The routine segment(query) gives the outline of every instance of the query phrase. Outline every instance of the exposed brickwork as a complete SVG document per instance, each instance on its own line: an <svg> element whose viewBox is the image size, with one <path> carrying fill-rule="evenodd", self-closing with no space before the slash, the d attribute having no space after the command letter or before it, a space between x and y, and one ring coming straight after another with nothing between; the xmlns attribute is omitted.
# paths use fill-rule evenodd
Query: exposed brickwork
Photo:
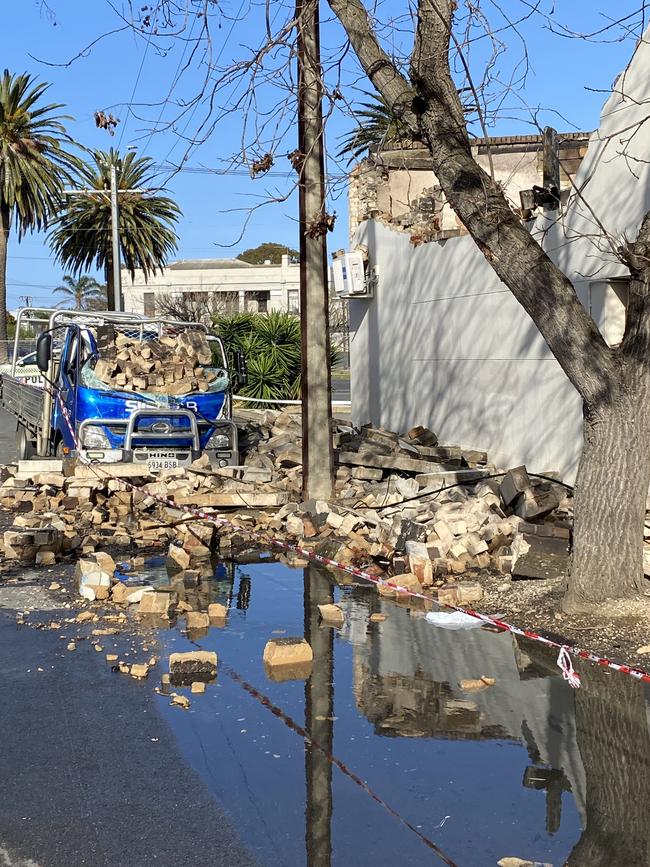
<svg viewBox="0 0 650 867"><path fill-rule="evenodd" d="M466 234L464 229L447 203L431 167L431 157L423 144L415 142L395 150L385 149L359 162L351 172L349 186L349 226L351 239L362 221L373 218L411 235L414 244ZM543 184L543 148L541 135L497 137L490 139L489 144L483 139L474 139L472 146L477 161L487 170L491 153L496 178L515 209L519 209L519 191ZM565 199L571 186L571 178L577 170L586 152L589 133L558 133L561 173L561 192Z"/></svg>

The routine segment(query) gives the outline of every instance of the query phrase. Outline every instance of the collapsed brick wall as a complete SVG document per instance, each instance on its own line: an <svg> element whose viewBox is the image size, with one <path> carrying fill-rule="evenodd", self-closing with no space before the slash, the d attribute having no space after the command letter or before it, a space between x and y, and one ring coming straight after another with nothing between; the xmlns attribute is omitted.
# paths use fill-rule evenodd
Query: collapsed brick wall
<svg viewBox="0 0 650 867"><path fill-rule="evenodd" d="M430 156L422 144L399 150L386 150L363 159L351 172L349 187L349 226L351 239L363 220L374 219L399 231L408 232L415 244L467 234L448 204L432 170ZM512 136L492 139L489 147L496 178L516 211L519 207L519 191L543 184L543 150L541 136ZM588 133L560 137L559 149L561 193L566 197L571 187L571 180L586 153ZM485 170L489 170L488 146L478 143L473 148L474 156Z"/></svg>

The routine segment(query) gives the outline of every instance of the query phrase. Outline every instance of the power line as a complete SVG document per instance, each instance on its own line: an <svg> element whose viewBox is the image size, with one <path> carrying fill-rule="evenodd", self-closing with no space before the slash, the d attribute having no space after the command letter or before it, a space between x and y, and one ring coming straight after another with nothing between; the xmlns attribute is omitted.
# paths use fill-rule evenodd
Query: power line
<svg viewBox="0 0 650 867"><path fill-rule="evenodd" d="M220 59L237 23L239 22L242 11L247 0L242 0L239 8L233 20L230 28L224 40L217 53L214 63L216 65ZM167 161L169 157L185 134L200 103L198 98L183 129L175 142L165 156L163 162ZM196 148L196 141L191 144Z"/></svg>
<svg viewBox="0 0 650 867"><path fill-rule="evenodd" d="M225 169L213 168L205 166L177 166L173 164L166 164L164 162L155 164L151 167L162 172L177 172L191 174L226 176L245 176L250 178L250 171L244 168L238 169ZM265 172L264 177L270 176L275 177L291 177L294 173L291 171L283 171L272 171Z"/></svg>
<svg viewBox="0 0 650 867"><path fill-rule="evenodd" d="M126 117L121 129L120 136L118 142L117 149L119 152L128 122L129 116L132 112L131 106L133 105L135 95L141 76L151 41L151 38L154 30L159 8L157 7L149 32L139 69L136 78L130 100L126 105Z"/></svg>
<svg viewBox="0 0 650 867"><path fill-rule="evenodd" d="M183 50L171 83L170 88L161 107L158 117L147 139L142 147L142 151L145 152L161 120L165 109L168 104L174 89L179 80L179 75L182 63L184 59L187 48L192 36L197 17L193 18L188 38L183 47Z"/></svg>
<svg viewBox="0 0 650 867"><path fill-rule="evenodd" d="M12 254L7 258L12 261L18 259L18 260L49 261L53 262L54 260L53 258L45 256L26 256L14 255Z"/></svg>

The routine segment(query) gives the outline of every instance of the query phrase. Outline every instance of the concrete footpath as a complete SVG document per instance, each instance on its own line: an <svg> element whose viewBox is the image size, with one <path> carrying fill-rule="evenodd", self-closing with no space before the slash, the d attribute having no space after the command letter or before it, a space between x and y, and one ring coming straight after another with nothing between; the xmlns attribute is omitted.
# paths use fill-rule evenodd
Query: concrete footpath
<svg viewBox="0 0 650 867"><path fill-rule="evenodd" d="M68 653L57 632L39 632L15 625L15 611L0 608L0 860L2 867L144 867L179 867L208 867L250 865L254 863L230 823L193 771L184 764L171 731L157 711L151 683L139 683L112 673L103 656L84 646Z"/></svg>

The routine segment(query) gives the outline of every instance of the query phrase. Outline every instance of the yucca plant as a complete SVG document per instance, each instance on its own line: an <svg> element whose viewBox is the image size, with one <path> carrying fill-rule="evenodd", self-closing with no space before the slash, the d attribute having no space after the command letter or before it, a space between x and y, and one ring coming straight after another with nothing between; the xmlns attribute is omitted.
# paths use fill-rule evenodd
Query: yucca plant
<svg viewBox="0 0 650 867"><path fill-rule="evenodd" d="M50 244L60 262L76 274L94 267L104 269L108 289L109 309L114 307L113 266L112 259L110 187L111 166L116 166L118 189L126 192L119 193L119 232L121 261L133 277L136 269L142 269L145 279L163 268L170 255L176 251L178 240L173 228L182 211L173 200L159 192L148 192L148 188L156 184L152 160L146 157L137 157L132 151L123 156L115 149L109 151L95 150L91 152L92 161L81 168L79 180L80 187L98 192L72 197L67 208L59 217L49 237Z"/></svg>
<svg viewBox="0 0 650 867"><path fill-rule="evenodd" d="M61 206L63 189L71 179L71 172L80 166L79 158L68 150L66 146L76 144L66 131L64 121L71 120L69 116L57 113L64 105L57 103L41 104L42 98L50 85L36 80L28 74L13 75L6 69L0 79L0 354L6 358L7 323L6 302L6 277L7 249L11 226L15 225L19 237L29 231L46 227Z"/></svg>
<svg viewBox="0 0 650 867"><path fill-rule="evenodd" d="M246 358L248 370L248 383L239 390L242 395L265 400L291 400L300 398L301 350L300 319L292 314L272 310L269 314L241 313L228 316L216 316L214 322L215 328L225 342L231 366L235 351L241 350ZM331 353L331 364L335 367L340 357L334 349Z"/></svg>

